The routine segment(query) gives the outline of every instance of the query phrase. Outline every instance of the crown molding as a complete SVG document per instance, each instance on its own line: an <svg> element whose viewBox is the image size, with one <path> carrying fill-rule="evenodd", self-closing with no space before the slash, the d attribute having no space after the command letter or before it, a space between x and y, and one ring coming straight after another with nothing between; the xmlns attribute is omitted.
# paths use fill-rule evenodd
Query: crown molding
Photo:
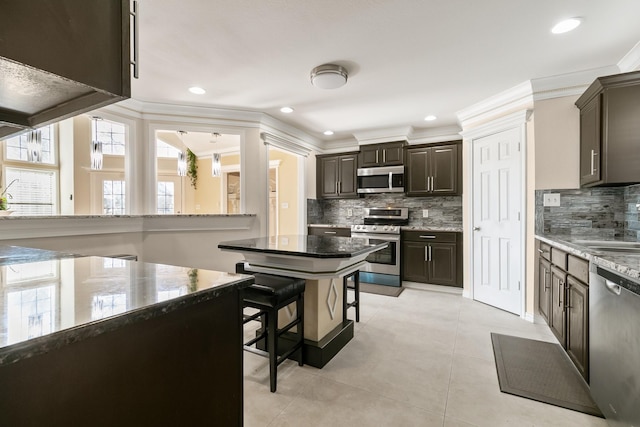
<svg viewBox="0 0 640 427"><path fill-rule="evenodd" d="M451 126L446 126L416 130L410 136L408 140L408 145L424 144L444 142L461 139L460 133L462 129L457 125L449 125Z"/></svg>
<svg viewBox="0 0 640 427"><path fill-rule="evenodd" d="M318 154L330 154L344 152L355 151L359 151L359 147L358 142L355 138L348 138L344 139L331 141L325 141L323 148L318 150Z"/></svg>
<svg viewBox="0 0 640 427"><path fill-rule="evenodd" d="M270 145L284 150L304 157L308 157L308 156L313 149L303 146L300 141L295 141L294 138L288 137L284 135L278 135L273 133L267 132L260 133L260 137L265 145Z"/></svg>
<svg viewBox="0 0 640 427"><path fill-rule="evenodd" d="M531 85L531 81L526 81L509 89L490 97L456 113L456 114L463 130L473 127L514 110L532 108L533 106L533 99Z"/></svg>
<svg viewBox="0 0 640 427"><path fill-rule="evenodd" d="M395 127L380 129L358 132L353 134L359 145L364 145L389 142L407 141L414 130L411 126L398 126L400 127Z"/></svg>
<svg viewBox="0 0 640 427"><path fill-rule="evenodd" d="M559 75L535 79L531 79L531 84L534 101L570 96L580 96L596 78L607 75L618 74L620 71L617 65L610 65L608 66Z"/></svg>
<svg viewBox="0 0 640 427"><path fill-rule="evenodd" d="M464 139L474 139L490 135L521 126L527 122L531 117L533 110L531 109L524 109L508 114L473 128L469 130L463 131L460 133Z"/></svg>
<svg viewBox="0 0 640 427"><path fill-rule="evenodd" d="M617 64L617 65L621 72L628 72L638 70L640 70L640 40Z"/></svg>

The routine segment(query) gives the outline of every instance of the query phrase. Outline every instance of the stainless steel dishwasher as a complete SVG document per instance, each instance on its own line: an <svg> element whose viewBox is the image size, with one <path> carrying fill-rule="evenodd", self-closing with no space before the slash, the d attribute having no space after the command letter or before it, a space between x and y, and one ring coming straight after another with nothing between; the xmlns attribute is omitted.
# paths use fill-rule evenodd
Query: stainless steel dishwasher
<svg viewBox="0 0 640 427"><path fill-rule="evenodd" d="M610 426L621 427L640 426L640 283L620 274L591 263L590 268L589 286L590 368L590 382L591 394L606 418Z"/></svg>

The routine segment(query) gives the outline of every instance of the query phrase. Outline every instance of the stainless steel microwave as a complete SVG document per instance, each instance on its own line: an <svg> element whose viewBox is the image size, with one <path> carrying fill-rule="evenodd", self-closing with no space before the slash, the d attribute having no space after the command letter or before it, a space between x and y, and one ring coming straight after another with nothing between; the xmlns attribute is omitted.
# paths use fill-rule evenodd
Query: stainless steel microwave
<svg viewBox="0 0 640 427"><path fill-rule="evenodd" d="M404 192L404 166L389 166L385 167L362 168L357 169L357 181L358 185L357 192L362 194L375 193Z"/></svg>

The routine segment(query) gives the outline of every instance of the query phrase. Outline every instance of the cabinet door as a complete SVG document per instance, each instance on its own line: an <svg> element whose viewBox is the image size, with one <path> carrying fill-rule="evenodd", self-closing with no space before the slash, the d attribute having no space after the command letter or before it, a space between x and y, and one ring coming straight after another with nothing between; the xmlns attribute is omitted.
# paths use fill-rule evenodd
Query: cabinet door
<svg viewBox="0 0 640 427"><path fill-rule="evenodd" d="M419 282L423 283L427 282L427 255L426 251L427 245L422 242L417 242L409 241L403 243L402 260L402 270L403 280Z"/></svg>
<svg viewBox="0 0 640 427"><path fill-rule="evenodd" d="M384 166L403 165L403 144L392 144L382 148L382 163Z"/></svg>
<svg viewBox="0 0 640 427"><path fill-rule="evenodd" d="M549 325L549 313L551 301L551 266L550 262L540 257L538 267L539 274L538 279L538 309L540 314Z"/></svg>
<svg viewBox="0 0 640 427"><path fill-rule="evenodd" d="M565 293L566 273L553 265L551 268L551 307L549 311L549 326L561 345L566 349L566 331L565 300Z"/></svg>
<svg viewBox="0 0 640 427"><path fill-rule="evenodd" d="M585 284L569 275L567 278L567 305L566 318L567 323L566 328L566 349L567 353L584 378L588 381L588 355L589 351L588 336L588 288Z"/></svg>
<svg viewBox="0 0 640 427"><path fill-rule="evenodd" d="M375 145L373 146L365 146L361 147L360 152L359 167L375 167L380 165L381 160L381 154L379 148Z"/></svg>
<svg viewBox="0 0 640 427"><path fill-rule="evenodd" d="M457 264L456 249L457 245L454 243L430 243L428 251L429 255L428 283L434 284L454 286L458 286L457 273Z"/></svg>
<svg viewBox="0 0 640 427"><path fill-rule="evenodd" d="M411 149L407 150L407 163L406 191L408 196L422 196L428 194L428 165L431 153L429 148L421 148L419 149Z"/></svg>
<svg viewBox="0 0 640 427"><path fill-rule="evenodd" d="M340 156L339 161L339 178L338 195L341 197L357 197L357 155L348 155L346 156Z"/></svg>
<svg viewBox="0 0 640 427"><path fill-rule="evenodd" d="M602 160L601 143L602 139L601 132L601 94L586 105L580 112L580 184L585 185L597 182L601 180L601 170Z"/></svg>
<svg viewBox="0 0 640 427"><path fill-rule="evenodd" d="M318 196L322 198L336 198L338 195L339 167L339 157L327 157L325 158L320 158L318 162L317 173L317 188Z"/></svg>
<svg viewBox="0 0 640 427"><path fill-rule="evenodd" d="M433 147L431 159L430 172L432 182L431 187L431 193L435 195L456 195L458 192L458 182L457 177L458 173L457 169L458 165L457 145L452 145L448 146Z"/></svg>

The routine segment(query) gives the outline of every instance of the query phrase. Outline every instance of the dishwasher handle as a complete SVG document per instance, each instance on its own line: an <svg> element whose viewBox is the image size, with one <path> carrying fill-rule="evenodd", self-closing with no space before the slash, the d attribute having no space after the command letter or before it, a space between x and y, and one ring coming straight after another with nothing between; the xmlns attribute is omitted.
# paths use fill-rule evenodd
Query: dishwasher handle
<svg viewBox="0 0 640 427"><path fill-rule="evenodd" d="M610 292L618 296L621 294L621 286L609 280L605 280L606 289Z"/></svg>

